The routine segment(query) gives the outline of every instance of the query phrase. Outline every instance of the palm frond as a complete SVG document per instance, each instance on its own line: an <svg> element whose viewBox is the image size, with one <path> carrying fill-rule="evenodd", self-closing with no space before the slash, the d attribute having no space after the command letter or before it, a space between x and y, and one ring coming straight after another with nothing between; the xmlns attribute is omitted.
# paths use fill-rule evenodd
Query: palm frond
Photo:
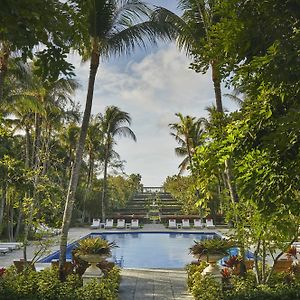
<svg viewBox="0 0 300 300"><path fill-rule="evenodd" d="M176 147L175 150L175 154L179 157L186 156L188 154L187 151L186 147Z"/></svg>
<svg viewBox="0 0 300 300"><path fill-rule="evenodd" d="M118 5L116 10L114 14L113 23L113 24L124 23L134 24L134 23L142 21L145 17L149 17L151 13L151 10L147 4L141 1L137 0L120 0L119 2L118 0Z"/></svg>
<svg viewBox="0 0 300 300"><path fill-rule="evenodd" d="M182 175L185 170L187 170L187 169L189 165L189 159L187 156L180 164L178 167L179 168L179 172L178 175Z"/></svg>
<svg viewBox="0 0 300 300"><path fill-rule="evenodd" d="M119 127L115 130L114 135L124 136L125 137L129 137L135 141L137 140L135 135L134 133L129 127L123 126L124 127Z"/></svg>
<svg viewBox="0 0 300 300"><path fill-rule="evenodd" d="M156 45L158 39L165 40L171 40L173 35L172 33L173 29L167 26L163 27L155 21L150 21L145 22L134 25L130 27L124 24L120 24L119 28L115 28L115 31L112 37L104 41L100 49L102 57L107 58L113 55L120 55L124 53L128 55L137 47L142 48L146 48L148 44Z"/></svg>
<svg viewBox="0 0 300 300"><path fill-rule="evenodd" d="M238 97L238 95L236 94L224 94L225 97L227 97L233 102L238 105L239 108L241 108L244 102L242 98Z"/></svg>

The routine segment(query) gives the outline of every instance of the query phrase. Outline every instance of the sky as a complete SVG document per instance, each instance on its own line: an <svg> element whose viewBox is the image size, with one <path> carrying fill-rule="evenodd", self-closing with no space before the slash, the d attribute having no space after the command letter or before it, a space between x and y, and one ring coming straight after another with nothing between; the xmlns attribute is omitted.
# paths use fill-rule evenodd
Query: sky
<svg viewBox="0 0 300 300"><path fill-rule="evenodd" d="M105 107L113 105L130 114L132 121L131 127L137 138L137 143L125 137L118 138L115 150L120 154L122 160L126 160L125 167L126 174L137 173L141 174L143 186L161 186L167 177L178 173L178 166L183 159L176 156L174 150L177 145L174 138L170 134L169 124L177 122L176 113L198 117L206 117L206 108L214 103L214 96L213 85L211 81L211 73L199 74L189 68L190 60L184 53L179 51L174 43L159 43L158 47L149 47L146 51L138 50L128 57L115 58L101 64L96 78L92 111L93 114L104 112ZM77 79L82 86L76 93L75 99L84 107L86 97L89 63L82 64L79 56L73 55L70 60L76 68ZM147 2L156 5L163 6L176 12L176 0L153 0ZM230 108L233 104L224 100L224 106Z"/></svg>

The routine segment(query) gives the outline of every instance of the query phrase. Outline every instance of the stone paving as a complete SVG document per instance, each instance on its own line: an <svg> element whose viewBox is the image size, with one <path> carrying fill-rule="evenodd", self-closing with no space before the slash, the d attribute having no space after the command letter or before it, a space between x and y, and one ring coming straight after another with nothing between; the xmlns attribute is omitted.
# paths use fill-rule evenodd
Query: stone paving
<svg viewBox="0 0 300 300"><path fill-rule="evenodd" d="M157 300L168 299L178 299L182 300L193 299L193 297L187 292L186 279L187 276L185 271L176 270L137 270L123 269L121 274L122 278L120 286L119 295L119 300L148 300L153 299Z"/></svg>
<svg viewBox="0 0 300 300"><path fill-rule="evenodd" d="M23 249L19 249L21 250L15 250L11 252L4 255L0 255L0 267L6 267L12 265L14 260L19 260L24 257L23 256ZM87 235L91 232L91 228L71 228L69 232L68 239L68 243L71 243ZM35 241L37 242L30 242L30 244L27 248L27 254L28 260L32 260L37 250L41 249L41 242ZM58 250L59 248L59 236L56 236L51 238L52 243L44 254L43 256L46 256L51 253ZM42 268L46 264L36 264L36 268L38 269Z"/></svg>

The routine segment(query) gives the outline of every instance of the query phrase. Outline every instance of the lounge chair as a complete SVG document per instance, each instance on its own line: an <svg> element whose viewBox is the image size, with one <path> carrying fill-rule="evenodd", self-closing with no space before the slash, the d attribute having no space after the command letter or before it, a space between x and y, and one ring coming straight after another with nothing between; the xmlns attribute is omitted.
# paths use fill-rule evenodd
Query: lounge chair
<svg viewBox="0 0 300 300"><path fill-rule="evenodd" d="M113 219L106 219L106 222L104 226L105 229L109 229L113 228Z"/></svg>
<svg viewBox="0 0 300 300"><path fill-rule="evenodd" d="M99 219L93 219L93 222L90 227L93 229L95 229L100 228L100 224L101 220Z"/></svg>
<svg viewBox="0 0 300 300"><path fill-rule="evenodd" d="M169 228L172 229L177 229L176 219L169 219Z"/></svg>
<svg viewBox="0 0 300 300"><path fill-rule="evenodd" d="M203 228L204 226L204 225L201 220L202 219L194 219L194 228Z"/></svg>
<svg viewBox="0 0 300 300"><path fill-rule="evenodd" d="M132 219L131 222L131 229L138 229L139 227L139 220L137 219Z"/></svg>
<svg viewBox="0 0 300 300"><path fill-rule="evenodd" d="M206 219L206 227L209 228L215 228L215 226L213 222L213 219Z"/></svg>
<svg viewBox="0 0 300 300"><path fill-rule="evenodd" d="M189 219L182 219L182 228L190 228L190 226Z"/></svg>
<svg viewBox="0 0 300 300"><path fill-rule="evenodd" d="M20 249L23 245L22 243L18 242L0 242L0 248L4 248L8 247L10 249L15 250Z"/></svg>
<svg viewBox="0 0 300 300"><path fill-rule="evenodd" d="M117 219L117 224L116 228L121 229L125 228L125 219Z"/></svg>
<svg viewBox="0 0 300 300"><path fill-rule="evenodd" d="M61 229L55 228L50 227L43 223L42 223L38 224L38 225L35 230L35 233L45 235L57 235L61 233Z"/></svg>
<svg viewBox="0 0 300 300"><path fill-rule="evenodd" d="M1 254L5 254L11 251L8 247L0 247L0 252Z"/></svg>

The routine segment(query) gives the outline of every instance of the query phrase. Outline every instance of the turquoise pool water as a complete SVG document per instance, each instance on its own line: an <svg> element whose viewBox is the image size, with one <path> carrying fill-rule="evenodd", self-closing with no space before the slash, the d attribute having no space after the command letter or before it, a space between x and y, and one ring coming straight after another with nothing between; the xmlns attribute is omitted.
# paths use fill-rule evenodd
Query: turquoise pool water
<svg viewBox="0 0 300 300"><path fill-rule="evenodd" d="M194 240L212 239L220 236L214 233L173 233L163 232L147 233L149 232L139 233L126 232L124 233L93 233L88 236L101 237L109 241L115 241L118 246L118 248L113 249L112 259L122 267L129 268L162 268L171 269L184 268L185 265L194 259L189 253L189 248L194 244ZM59 259L59 252L56 252L41 260L40 262L51 262L52 260ZM77 241L75 243L68 245L67 254L67 259L72 259L71 252L73 248L77 246Z"/></svg>

